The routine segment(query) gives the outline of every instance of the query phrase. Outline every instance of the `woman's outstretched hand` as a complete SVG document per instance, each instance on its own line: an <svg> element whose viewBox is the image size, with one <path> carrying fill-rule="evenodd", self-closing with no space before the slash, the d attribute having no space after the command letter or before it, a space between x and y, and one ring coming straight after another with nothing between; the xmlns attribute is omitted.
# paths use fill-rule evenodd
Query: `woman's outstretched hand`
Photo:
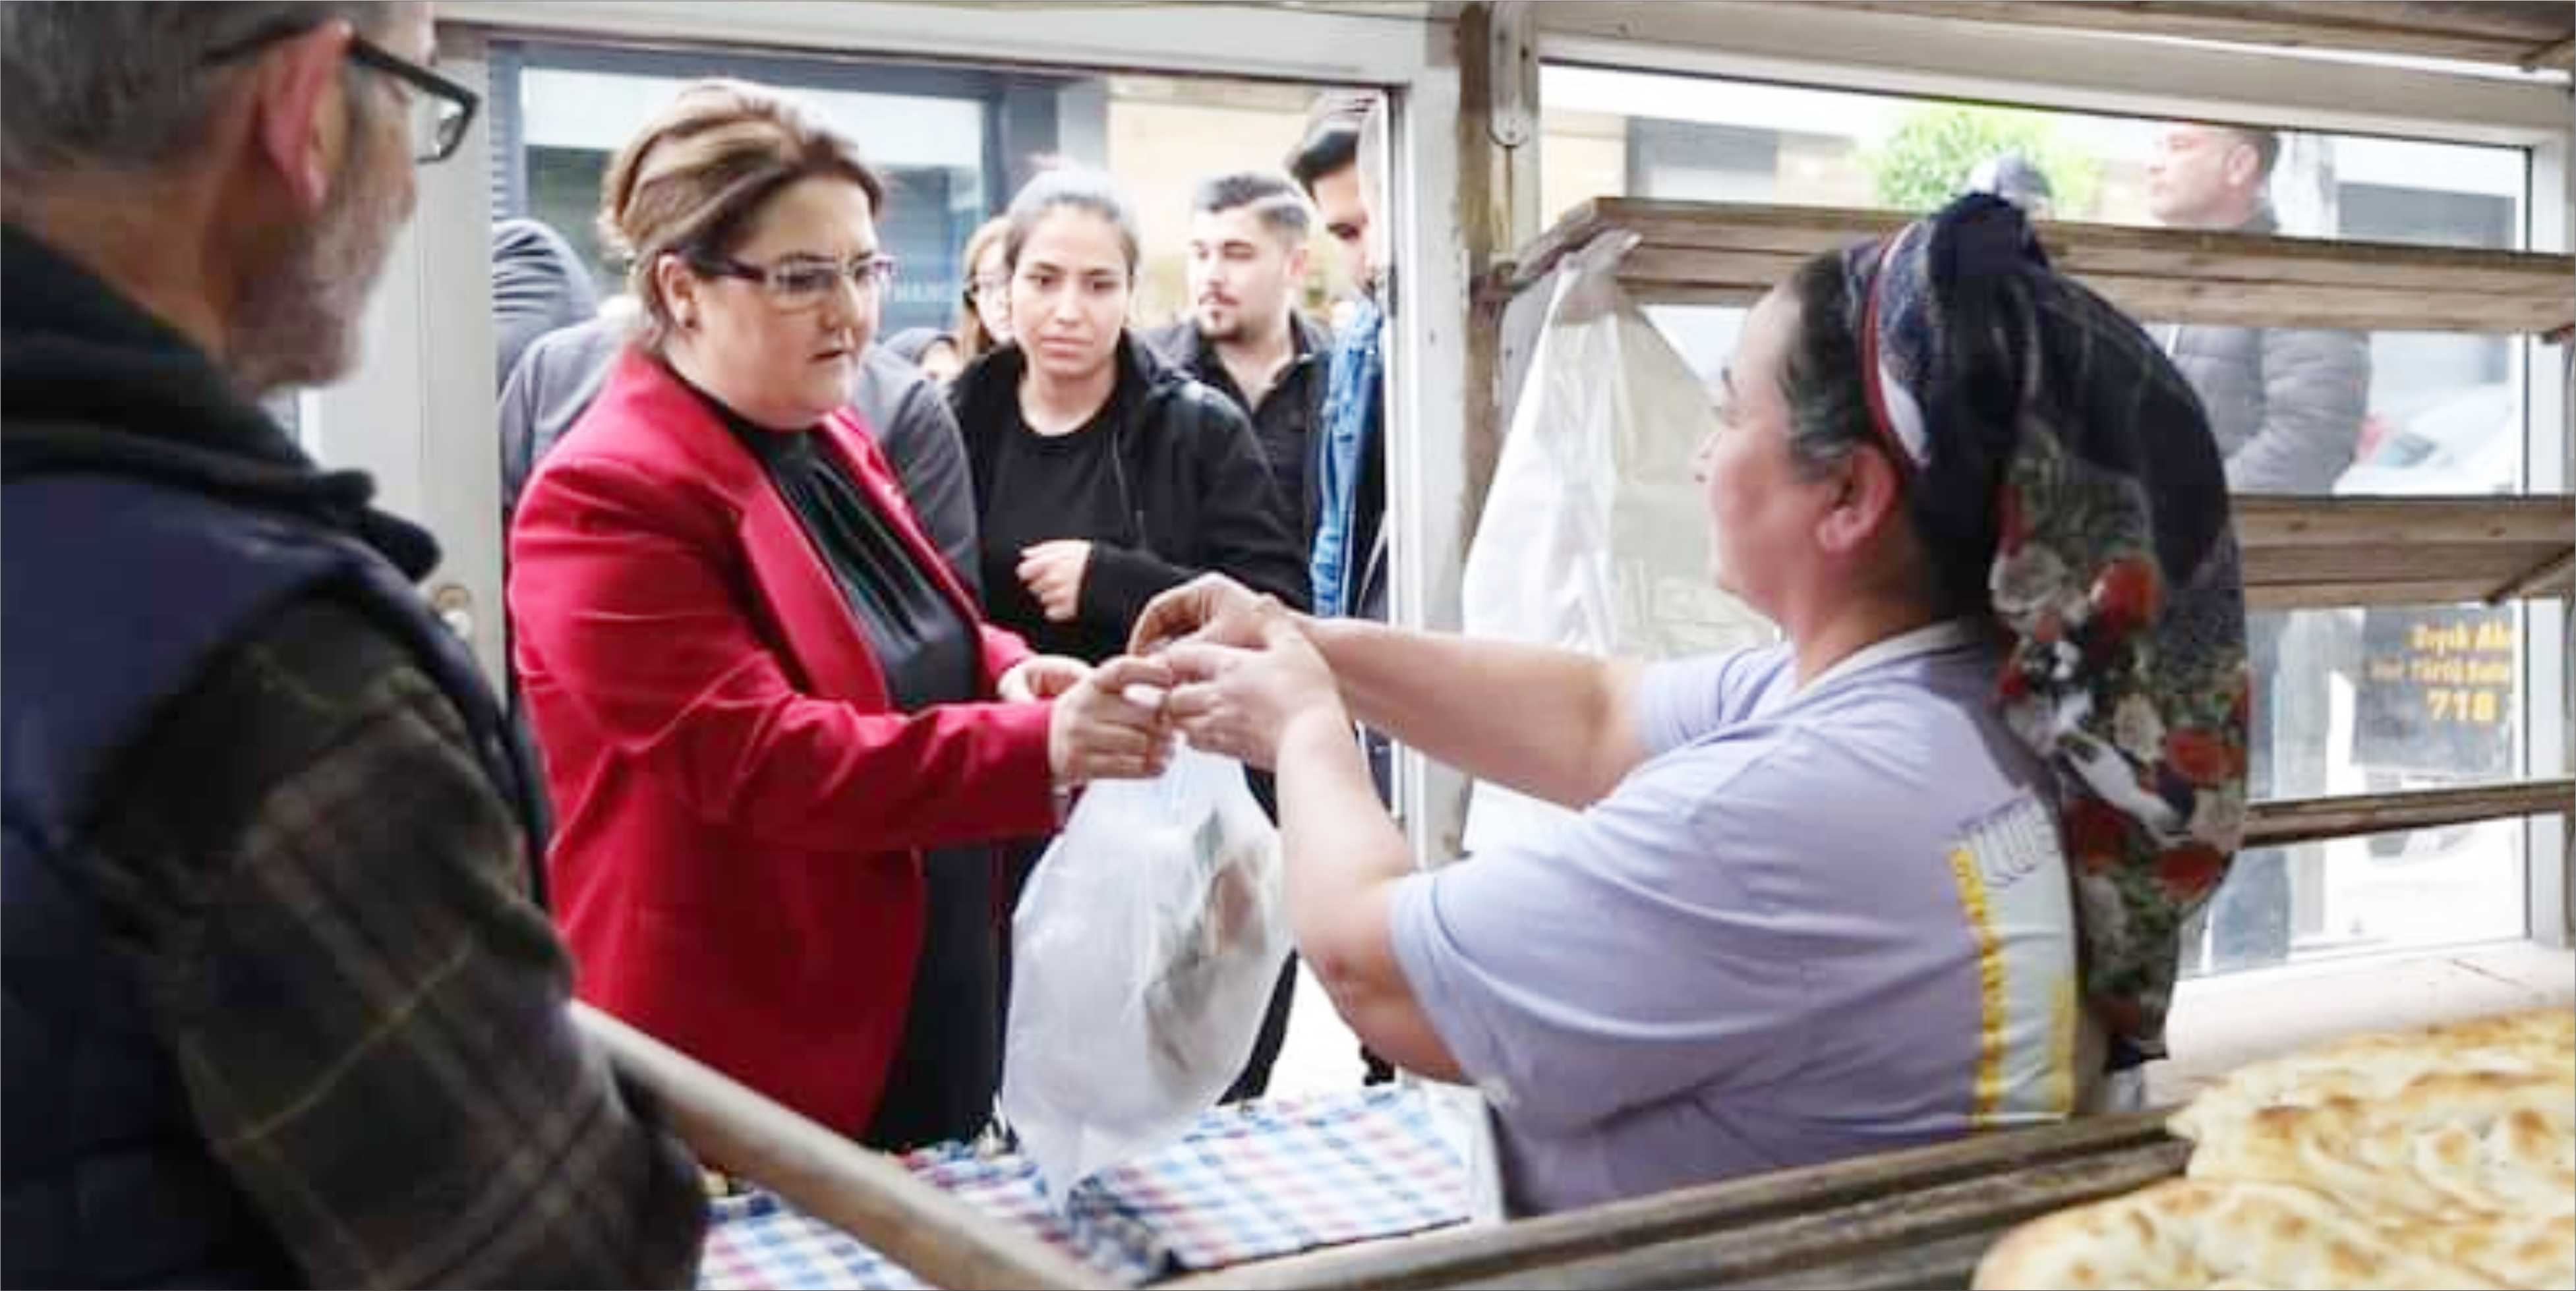
<svg viewBox="0 0 2576 1291"><path fill-rule="evenodd" d="M1071 786L1099 779L1134 779L1158 776L1168 763L1174 737L1164 714L1164 698L1174 683L1174 672L1161 660L1121 657L1099 666L1055 700L1049 731L1049 762L1058 785ZM1131 695L1129 689L1140 687L1145 691Z"/></svg>
<svg viewBox="0 0 2576 1291"><path fill-rule="evenodd" d="M1006 702L1028 702L1054 699L1069 691L1091 673L1093 666L1082 660L1062 655L1033 655L1023 659L1003 674L996 686L997 697Z"/></svg>
<svg viewBox="0 0 2576 1291"><path fill-rule="evenodd" d="M1283 613L1259 629L1251 648L1216 643L1203 637L1175 643L1160 654L1176 682L1163 707L1168 720L1193 747L1264 768L1276 768L1278 751L1291 727L1301 721L1328 721L1347 736L1349 721L1334 677L1326 660Z"/></svg>
<svg viewBox="0 0 2576 1291"><path fill-rule="evenodd" d="M1142 610L1131 633L1129 652L1142 656L1184 639L1247 648L1259 645L1268 624L1290 622L1289 612L1275 597L1256 592L1223 575L1210 573L1158 595Z"/></svg>

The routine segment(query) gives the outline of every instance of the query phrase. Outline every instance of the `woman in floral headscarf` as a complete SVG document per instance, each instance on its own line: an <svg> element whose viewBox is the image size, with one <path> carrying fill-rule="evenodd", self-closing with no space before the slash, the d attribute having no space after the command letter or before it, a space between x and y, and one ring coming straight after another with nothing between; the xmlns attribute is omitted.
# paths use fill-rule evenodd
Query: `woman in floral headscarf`
<svg viewBox="0 0 2576 1291"><path fill-rule="evenodd" d="M1501 1131L1508 1195L1519 1211L1544 1210L2074 1114L2097 1103L2105 1075L2159 1054L2180 922L2217 884L2241 830L2245 723L2242 605L2219 456L2190 390L2146 335L2096 296L2050 270L2017 210L1973 196L1884 240L1812 260L1751 312L1727 377L1719 430L1699 454L1719 582L1777 621L1787 640L1769 648L1649 666L1297 616L1222 580L1201 580L1148 607L1135 644L1163 650L1181 679L1164 710L1194 743L1277 767L1291 917L1303 952L1365 1043L1406 1067L1483 1088ZM1354 717L1475 775L1586 810L1570 827L1418 874L1348 735Z"/></svg>

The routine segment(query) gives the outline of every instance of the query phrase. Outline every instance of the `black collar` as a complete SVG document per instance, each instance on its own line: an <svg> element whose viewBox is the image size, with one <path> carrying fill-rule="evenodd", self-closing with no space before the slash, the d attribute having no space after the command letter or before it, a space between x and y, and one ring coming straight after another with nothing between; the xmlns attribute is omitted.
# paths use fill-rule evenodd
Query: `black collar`
<svg viewBox="0 0 2576 1291"><path fill-rule="evenodd" d="M1211 344L1193 319L1184 319L1176 328L1181 334L1181 345L1171 354L1176 365L1234 397L1241 393L1216 346ZM1292 310L1289 316L1292 356L1273 385L1274 390L1300 369L1327 356L1331 337L1301 311Z"/></svg>
<svg viewBox="0 0 2576 1291"><path fill-rule="evenodd" d="M11 224L0 231L0 377L9 425L0 464L9 475L84 468L148 477L255 506L293 512L350 533L375 546L412 578L423 576L438 558L434 540L409 522L369 509L374 484L360 471L324 471L203 352L180 333L33 235Z"/></svg>

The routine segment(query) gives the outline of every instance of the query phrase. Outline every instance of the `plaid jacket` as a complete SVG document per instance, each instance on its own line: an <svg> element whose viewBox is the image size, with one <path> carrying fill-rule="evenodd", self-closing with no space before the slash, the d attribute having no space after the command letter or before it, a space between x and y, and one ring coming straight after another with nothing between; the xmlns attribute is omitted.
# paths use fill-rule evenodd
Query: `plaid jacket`
<svg viewBox="0 0 2576 1291"><path fill-rule="evenodd" d="M475 760L455 708L397 644L358 612L318 598L286 609L259 635L228 650L119 762L89 846L103 920L140 980L154 1032L174 1057L208 1147L315 1285L674 1286L692 1281L705 1219L694 1165L637 1091L625 1087L570 1022L570 966L543 913L525 897L525 838Z"/></svg>

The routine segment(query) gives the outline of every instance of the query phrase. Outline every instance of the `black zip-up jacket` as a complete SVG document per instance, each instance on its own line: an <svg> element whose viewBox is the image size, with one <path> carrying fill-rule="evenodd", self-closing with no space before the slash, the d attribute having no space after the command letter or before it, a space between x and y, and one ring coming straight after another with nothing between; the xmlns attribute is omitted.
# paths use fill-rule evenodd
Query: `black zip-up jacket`
<svg viewBox="0 0 2576 1291"><path fill-rule="evenodd" d="M1106 429L1115 439L1113 486L1123 491L1115 513L1127 518L1126 532L1114 535L1066 533L1094 543L1076 611L1087 657L1102 658L1123 651L1129 629L1151 597L1207 571L1219 572L1302 609L1308 603L1306 561L1246 416L1225 396L1175 368L1130 336L1121 336L1116 361L1120 372ZM959 374L950 388L974 486L978 517L989 515L994 464L1001 440L1020 423L1016 400L1026 361L1018 346L1003 346Z"/></svg>
<svg viewBox="0 0 2576 1291"><path fill-rule="evenodd" d="M1162 358L1233 400L1248 416L1303 544L1311 547L1318 512L1310 490L1308 465L1316 429L1323 420L1333 340L1330 333L1299 313L1291 313L1290 320L1295 354L1269 390L1257 401L1248 399L1232 378L1216 346L1205 339L1194 320L1188 318L1142 334L1142 339Z"/></svg>

